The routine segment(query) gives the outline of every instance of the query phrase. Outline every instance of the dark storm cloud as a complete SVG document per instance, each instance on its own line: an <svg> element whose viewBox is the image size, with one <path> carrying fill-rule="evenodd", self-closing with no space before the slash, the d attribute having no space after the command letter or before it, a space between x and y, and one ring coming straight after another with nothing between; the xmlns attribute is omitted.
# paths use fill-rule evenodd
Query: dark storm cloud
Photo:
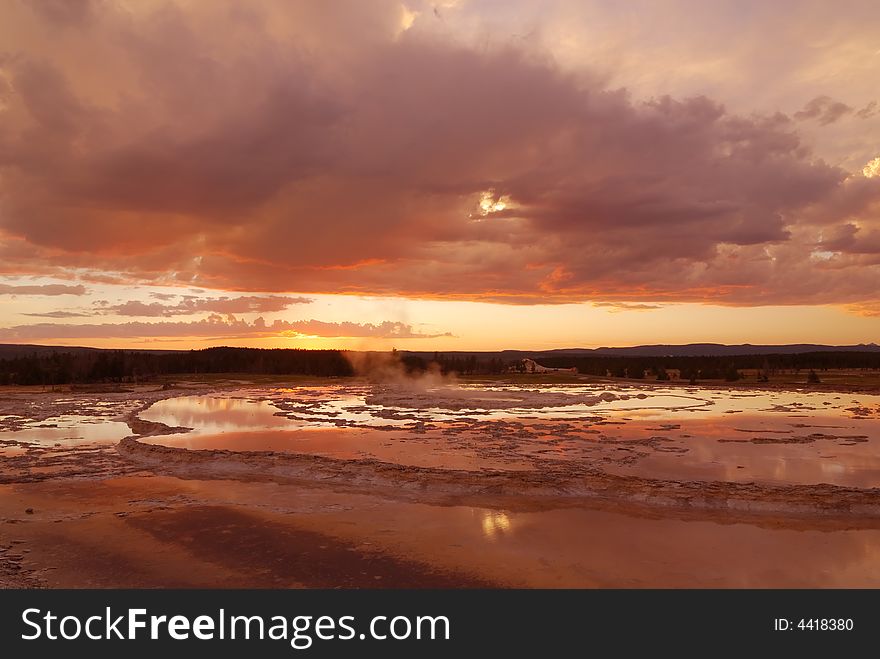
<svg viewBox="0 0 880 659"><path fill-rule="evenodd" d="M35 38L0 57L7 120L0 124L0 241L10 254L4 269L13 274L79 268L96 282L198 286L214 290L340 292L529 303L586 300L684 300L741 304L847 302L876 297L877 264L862 261L878 228L880 180L857 177L816 157L798 136L797 123L785 115L737 115L709 97L637 99L585 70L574 72L521 40L480 49L418 27L403 31L399 3L250 3L227 1L122 11L112 3L90 5L90 18L52 49ZM853 110L829 97L817 96L793 118L831 124ZM861 237L840 245L835 259L815 260L819 239L855 222ZM154 303L130 302L114 310L126 315L171 316L187 309L160 299ZM107 67L71 67L70 61L106 60ZM33 20L5 9L28 30ZM60 29L46 16L38 30Z"/></svg>

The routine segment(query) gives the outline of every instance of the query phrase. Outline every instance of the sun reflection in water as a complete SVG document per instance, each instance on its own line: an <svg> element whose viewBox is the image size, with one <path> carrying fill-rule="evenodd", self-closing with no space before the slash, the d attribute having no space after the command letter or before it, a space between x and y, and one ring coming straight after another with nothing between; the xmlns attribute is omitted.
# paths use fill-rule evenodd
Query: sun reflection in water
<svg viewBox="0 0 880 659"><path fill-rule="evenodd" d="M510 519L506 513L499 511L487 511L483 513L482 522L482 528L483 534L486 539L493 540L498 536L503 535L511 529L511 523Z"/></svg>

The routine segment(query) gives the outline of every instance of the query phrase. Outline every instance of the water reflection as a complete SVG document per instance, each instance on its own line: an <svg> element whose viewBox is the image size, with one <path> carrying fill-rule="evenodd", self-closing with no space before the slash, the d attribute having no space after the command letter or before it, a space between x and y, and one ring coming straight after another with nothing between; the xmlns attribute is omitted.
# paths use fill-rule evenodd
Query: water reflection
<svg viewBox="0 0 880 659"><path fill-rule="evenodd" d="M139 415L143 420L160 422L172 426L192 428L195 433L203 434L280 429L289 429L294 426L303 424L292 424L290 420L281 416L279 410L268 401L216 395L218 396L189 396L166 399L158 402Z"/></svg>
<svg viewBox="0 0 880 659"><path fill-rule="evenodd" d="M231 395L181 397L160 401L140 415L145 419L195 429L192 433L147 440L184 447L309 452L343 458L371 458L411 465L466 469L539 469L548 461L571 461L590 464L611 472L664 478L797 483L824 483L880 488L880 423L880 396L817 392L717 390L688 388L618 387L609 392L600 387L579 385L518 387L469 385L412 391L364 386L305 387L280 390L244 390ZM499 406L500 399L511 402L511 407ZM461 408L462 400L475 407Z"/></svg>
<svg viewBox="0 0 880 659"><path fill-rule="evenodd" d="M46 446L71 447L89 444L98 444L115 443L127 435L131 434L127 424L119 421L112 421L98 417L74 415L63 415L39 422L31 421L25 422L20 430L9 430L0 432L0 443ZM21 451L7 450L7 454Z"/></svg>
<svg viewBox="0 0 880 659"><path fill-rule="evenodd" d="M494 540L496 536L503 535L510 531L511 527L511 523L510 519L506 513L498 511L492 511L484 510L482 513L482 529L484 537L488 540Z"/></svg>

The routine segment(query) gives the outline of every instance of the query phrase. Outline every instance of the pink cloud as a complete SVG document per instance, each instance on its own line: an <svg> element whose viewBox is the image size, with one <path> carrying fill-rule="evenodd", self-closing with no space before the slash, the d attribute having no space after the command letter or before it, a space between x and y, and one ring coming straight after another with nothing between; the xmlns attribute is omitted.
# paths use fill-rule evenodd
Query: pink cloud
<svg viewBox="0 0 880 659"><path fill-rule="evenodd" d="M86 288L82 285L44 284L46 285L20 285L0 284L0 295L27 295L48 296L71 295L79 296L86 294Z"/></svg>
<svg viewBox="0 0 880 659"><path fill-rule="evenodd" d="M122 15L111 3L88 5L88 20L44 18L40 30L67 30L67 39L50 51L36 41L0 61L10 88L0 96L9 109L0 130L0 249L8 272L62 274L75 267L96 281L197 286L215 290L382 294L524 303L590 300L693 301L732 304L854 303L877 300L880 269L873 246L880 223L880 180L857 178L813 155L788 115L735 114L708 96L638 100L589 70L564 69L544 52L516 39L479 49L427 30L400 31L398 2L346 3L333 9L297 2L261 5L219 1ZM793 117L832 124L852 108L819 94ZM186 313L186 304L128 302L117 313L159 317ZM63 59L92 56L112 52L114 66L80 69L68 67ZM196 309L230 314L271 309L243 309L231 300ZM834 236L834 259L815 259L822 236ZM37 14L6 7L2 10L27 27ZM506 204L486 212L478 204L487 195Z"/></svg>
<svg viewBox="0 0 880 659"><path fill-rule="evenodd" d="M434 338L451 334L428 334L417 331L411 325L400 322L386 321L379 323L327 322L316 320L284 321L279 320L269 323L260 318L250 323L230 316L213 315L204 320L185 322L143 322L84 324L41 323L4 328L0 328L0 340L10 342L53 339L70 339L170 337L228 338L288 336L311 336L339 338L359 338L363 337L397 339Z"/></svg>
<svg viewBox="0 0 880 659"><path fill-rule="evenodd" d="M794 118L801 121L808 120L816 120L821 125L827 125L833 123L842 117L853 112L853 108L839 101L837 101L825 95L821 95L814 98L807 103L802 110L795 113ZM861 110L859 116L862 116Z"/></svg>
<svg viewBox="0 0 880 659"><path fill-rule="evenodd" d="M103 306L100 310L99 314L140 317L165 317L196 314L202 312L209 312L221 314L263 313L283 311L294 305L312 303L311 298L283 296L249 296L210 298L199 298L192 296L183 296L182 300L175 304L167 304L160 302L147 303L139 301L129 301L115 305Z"/></svg>

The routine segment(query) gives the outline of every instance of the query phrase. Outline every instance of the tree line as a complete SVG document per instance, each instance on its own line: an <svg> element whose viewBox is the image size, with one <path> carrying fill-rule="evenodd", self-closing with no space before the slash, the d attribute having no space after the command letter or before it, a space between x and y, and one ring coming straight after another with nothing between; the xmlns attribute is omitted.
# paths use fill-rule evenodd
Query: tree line
<svg viewBox="0 0 880 659"><path fill-rule="evenodd" d="M352 365L341 350L272 349L219 347L190 351L154 353L120 350L105 350L89 352L55 352L0 359L0 384L31 385L51 385L108 382L134 382L148 380L162 376L230 373L257 374L327 376L353 376Z"/></svg>
<svg viewBox="0 0 880 659"><path fill-rule="evenodd" d="M766 354L723 356L662 356L652 357L638 356L557 354L548 356L537 354L530 355L539 363L549 368L577 368L578 373L603 377L643 379L646 373L661 380L669 379L669 370L677 370L683 380L719 380L734 381L742 378L742 371L757 371L759 379L766 380L779 373L826 371L830 369L880 369L880 352L823 351L792 354ZM443 374L453 372L463 375L488 375L505 373L515 370L521 359L502 359L498 353L468 354L450 354L434 353L433 357L404 353L401 358L408 372L426 371L435 363Z"/></svg>
<svg viewBox="0 0 880 659"><path fill-rule="evenodd" d="M601 376L625 377L639 379L643 378L646 371L665 379L662 375L673 369L680 371L681 380L738 380L744 370L756 371L761 378L768 379L774 374L807 371L826 371L830 369L880 369L880 352L858 352L826 351L791 354L766 354L723 356L632 357L628 356L553 356L540 359L541 364L548 367L568 368L576 367L579 373Z"/></svg>
<svg viewBox="0 0 880 659"><path fill-rule="evenodd" d="M343 350L272 349L217 347L199 350L156 353L121 350L37 353L0 360L0 384L17 385L52 385L109 382L139 382L166 376L233 373L330 377L352 376L356 373ZM880 369L880 352L826 352L757 355L656 357L593 355L533 355L539 363L550 368L576 368L580 374L642 379L647 372L661 380L668 379L668 370L677 369L682 380L737 380L745 370L757 372L759 379L768 379L777 373L839 369ZM394 352L407 372L420 373L437 367L443 374L454 373L465 376L504 374L514 369L521 359L503 359L500 353L440 354L429 356Z"/></svg>

